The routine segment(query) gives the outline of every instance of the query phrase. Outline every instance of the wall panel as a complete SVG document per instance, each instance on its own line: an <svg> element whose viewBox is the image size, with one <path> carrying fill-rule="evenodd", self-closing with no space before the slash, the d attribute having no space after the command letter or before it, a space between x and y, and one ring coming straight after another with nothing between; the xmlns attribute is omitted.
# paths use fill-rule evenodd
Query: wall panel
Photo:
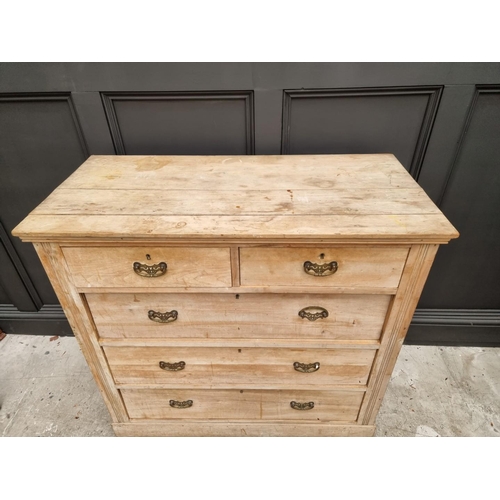
<svg viewBox="0 0 500 500"><path fill-rule="evenodd" d="M422 87L402 89L362 89L343 91L286 91L284 98L283 129L283 142L282 153L287 154L342 154L383 153L392 152L414 177L418 177L440 98L441 87Z"/></svg>
<svg viewBox="0 0 500 500"><path fill-rule="evenodd" d="M207 93L103 94L103 100L117 154L144 155L235 155L254 154L253 109L253 92L238 93Z"/></svg>
<svg viewBox="0 0 500 500"><path fill-rule="evenodd" d="M16 310L36 312L45 304L57 304L57 299L32 246L23 243L17 238L11 237L11 230L87 158L87 149L69 93L41 93L37 94L0 94L0 170L1 176L0 193L0 257L2 264L2 287Z"/></svg>

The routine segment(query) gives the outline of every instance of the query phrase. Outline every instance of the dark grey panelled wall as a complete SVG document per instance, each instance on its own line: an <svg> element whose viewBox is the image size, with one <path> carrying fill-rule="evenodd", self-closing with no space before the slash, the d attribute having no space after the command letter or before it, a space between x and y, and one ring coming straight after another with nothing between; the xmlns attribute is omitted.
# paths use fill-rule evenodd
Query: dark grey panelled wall
<svg viewBox="0 0 500 500"><path fill-rule="evenodd" d="M500 345L500 114L500 65L491 63L269 63L0 63L0 327L8 333L67 334L71 332L32 246L9 235L15 225L91 154L280 154L393 152L459 230L461 237L440 249L407 338L407 342L433 344Z"/></svg>
<svg viewBox="0 0 500 500"><path fill-rule="evenodd" d="M253 93L248 91L231 93L138 93L103 93L102 97L115 148L117 154L146 155L162 154L175 155L216 155L220 154L245 155L254 153L253 126Z"/></svg>
<svg viewBox="0 0 500 500"><path fill-rule="evenodd" d="M322 91L284 91L284 108L282 150L283 154L327 154L333 152L340 154L359 153L375 153L392 152L414 177L418 178L442 89L441 87L418 87L410 88L372 90L362 89L328 92Z"/></svg>

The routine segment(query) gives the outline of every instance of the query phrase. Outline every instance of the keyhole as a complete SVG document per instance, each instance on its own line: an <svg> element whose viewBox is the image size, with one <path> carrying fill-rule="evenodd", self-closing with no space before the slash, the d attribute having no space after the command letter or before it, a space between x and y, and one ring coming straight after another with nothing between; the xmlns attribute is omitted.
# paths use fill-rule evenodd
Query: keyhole
<svg viewBox="0 0 500 500"><path fill-rule="evenodd" d="M151 260L151 258L150 254L146 254L146 258L147 260Z"/></svg>
<svg viewBox="0 0 500 500"><path fill-rule="evenodd" d="M323 253L322 252L319 256L320 259L324 259L325 258L325 254Z"/></svg>
<svg viewBox="0 0 500 500"><path fill-rule="evenodd" d="M240 297L239 293L238 295L237 293L235 296L236 299L239 299Z"/></svg>
<svg viewBox="0 0 500 500"><path fill-rule="evenodd" d="M241 349L238 349L238 352L241 353L242 352Z"/></svg>

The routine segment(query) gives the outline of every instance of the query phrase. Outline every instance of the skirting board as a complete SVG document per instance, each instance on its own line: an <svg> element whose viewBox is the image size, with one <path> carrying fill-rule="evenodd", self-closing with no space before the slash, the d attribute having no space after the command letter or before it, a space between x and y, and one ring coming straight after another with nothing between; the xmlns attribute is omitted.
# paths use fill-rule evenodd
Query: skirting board
<svg viewBox="0 0 500 500"><path fill-rule="evenodd" d="M0 327L6 334L64 336L73 336L72 330L60 305L46 305L36 312L19 311L15 306L2 304L0 307Z"/></svg>
<svg viewBox="0 0 500 500"><path fill-rule="evenodd" d="M414 345L438 345L461 346L500 347L500 310L438 309L417 309L405 340L405 344Z"/></svg>

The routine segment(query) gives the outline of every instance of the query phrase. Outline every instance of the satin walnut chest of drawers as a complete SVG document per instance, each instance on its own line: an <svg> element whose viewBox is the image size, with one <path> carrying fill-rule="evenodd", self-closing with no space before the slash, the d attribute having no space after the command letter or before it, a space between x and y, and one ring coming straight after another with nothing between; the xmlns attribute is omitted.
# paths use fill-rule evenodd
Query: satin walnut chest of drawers
<svg viewBox="0 0 500 500"><path fill-rule="evenodd" d="M422 289L439 245L457 237L458 233L392 154L372 155L334 155L210 157L178 156L92 156L13 230L14 235L33 242L108 407L116 435L165 436L373 436L375 418Z"/></svg>

